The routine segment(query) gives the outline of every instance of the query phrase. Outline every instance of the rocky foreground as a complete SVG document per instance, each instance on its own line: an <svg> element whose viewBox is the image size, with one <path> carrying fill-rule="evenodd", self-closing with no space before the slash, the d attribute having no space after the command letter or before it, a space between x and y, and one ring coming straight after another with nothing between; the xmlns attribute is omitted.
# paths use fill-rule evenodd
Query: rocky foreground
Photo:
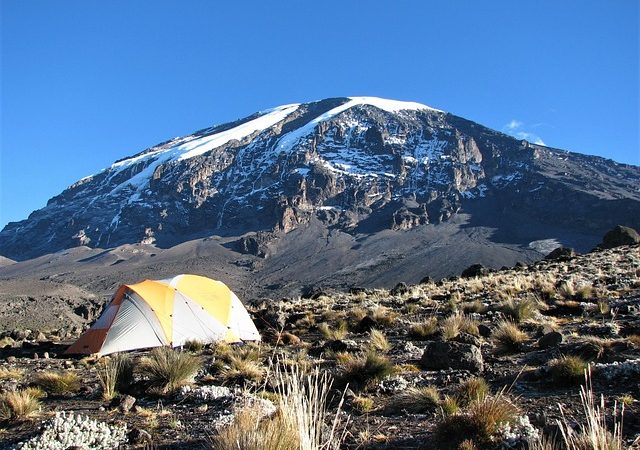
<svg viewBox="0 0 640 450"><path fill-rule="evenodd" d="M546 261L493 271L473 266L460 277L408 286L401 283L392 290L353 289L349 292L311 291L303 298L258 302L248 307L265 339L262 344L204 346L194 341L180 351L154 351L100 358L66 358L64 338L34 330L15 330L3 333L0 366L1 448L151 448L164 449L239 448L233 444L242 435L242 448L301 448L298 432L304 426L293 419L292 398L304 398L309 389L295 383L306 373L321 387L331 380L323 410L315 416L318 435L327 448L440 448L445 449L566 448L562 434L577 442L571 449L603 448L584 443L579 433L586 420L580 394L586 371L591 373L590 387L584 395L599 407L601 394L606 415L597 425L610 431L601 435L616 448L640 448L640 246L633 244L577 256L570 251L557 251Z"/></svg>

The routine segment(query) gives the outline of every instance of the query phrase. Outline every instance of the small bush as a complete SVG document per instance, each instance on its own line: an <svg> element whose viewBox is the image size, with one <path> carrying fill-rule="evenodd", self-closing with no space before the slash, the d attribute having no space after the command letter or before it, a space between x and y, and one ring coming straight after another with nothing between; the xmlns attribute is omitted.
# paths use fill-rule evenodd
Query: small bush
<svg viewBox="0 0 640 450"><path fill-rule="evenodd" d="M486 398L490 391L489 386L485 379L480 377L475 377L468 379L459 385L456 391L456 397L461 405L468 405L473 402L482 401Z"/></svg>
<svg viewBox="0 0 640 450"><path fill-rule="evenodd" d="M406 411L410 413L426 413L434 410L440 405L440 394L435 386L426 386L424 387L411 387L402 392L395 395L389 400L386 409L391 412L395 412Z"/></svg>
<svg viewBox="0 0 640 450"><path fill-rule="evenodd" d="M345 382L349 383L350 386L356 389L365 387L373 382L378 381L394 372L394 367L387 357L378 354L372 351L358 355L352 355L347 359L339 363L338 368L341 378Z"/></svg>
<svg viewBox="0 0 640 450"><path fill-rule="evenodd" d="M182 386L190 383L193 379L201 367L201 363L200 359L188 353L178 351L168 347L157 347L152 350L149 356L144 358L141 363L142 372L146 375L152 388L163 394L173 393Z"/></svg>
<svg viewBox="0 0 640 450"><path fill-rule="evenodd" d="M119 392L123 392L129 387L133 380L133 361L128 355L116 353L102 360L97 367L98 378L101 386L103 400L108 401L112 400Z"/></svg>
<svg viewBox="0 0 640 450"><path fill-rule="evenodd" d="M508 321L500 321L492 335L492 338L496 346L497 353L513 353L521 350L523 345L528 339L528 335L517 327L515 323Z"/></svg>
<svg viewBox="0 0 640 450"><path fill-rule="evenodd" d="M564 356L551 360L548 364L551 374L552 380L556 383L566 385L577 384L581 382L584 378L585 371L588 367L588 362L578 356L571 355L569 356Z"/></svg>
<svg viewBox="0 0 640 450"><path fill-rule="evenodd" d="M420 340L424 340L429 338L436 334L438 330L438 326L436 317L430 317L418 323L412 324L409 329L409 336L415 339Z"/></svg>
<svg viewBox="0 0 640 450"><path fill-rule="evenodd" d="M63 372L53 372L49 371L36 374L32 383L41 388L46 392L50 394L60 395L65 394L73 394L79 392L81 385L80 380L77 374L69 371Z"/></svg>
<svg viewBox="0 0 640 450"><path fill-rule="evenodd" d="M0 396L0 420L3 421L13 423L25 420L35 416L39 413L41 406L39 400L32 392L25 390L3 392Z"/></svg>
<svg viewBox="0 0 640 450"><path fill-rule="evenodd" d="M372 350L381 352L386 353L390 351L392 347L385 335L382 331L375 329L371 329L369 333L369 346Z"/></svg>

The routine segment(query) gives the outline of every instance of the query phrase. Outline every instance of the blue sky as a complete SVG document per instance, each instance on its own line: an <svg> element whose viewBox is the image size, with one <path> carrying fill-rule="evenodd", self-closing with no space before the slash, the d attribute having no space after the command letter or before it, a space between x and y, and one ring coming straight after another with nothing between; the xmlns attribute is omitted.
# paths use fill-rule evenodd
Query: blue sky
<svg viewBox="0 0 640 450"><path fill-rule="evenodd" d="M640 164L639 135L639 4L638 0L488 1L276 1L57 1L1 0L1 89L0 224L23 219L75 181L109 166L112 162L164 140L277 105L340 96L368 95L420 102L478 122L484 125L554 147L603 156L622 162Z"/></svg>

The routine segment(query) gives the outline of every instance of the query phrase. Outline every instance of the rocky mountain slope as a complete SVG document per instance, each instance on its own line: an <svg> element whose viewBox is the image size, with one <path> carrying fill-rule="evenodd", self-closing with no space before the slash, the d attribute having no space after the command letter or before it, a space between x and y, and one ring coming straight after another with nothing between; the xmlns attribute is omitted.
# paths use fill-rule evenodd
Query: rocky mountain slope
<svg viewBox="0 0 640 450"><path fill-rule="evenodd" d="M447 222L466 212L469 227L489 227L495 230L491 240L526 247L533 241L548 239L566 240L587 250L603 232L618 223L640 228L640 168L600 158L576 154L520 141L457 116L419 104L368 97L328 99L310 103L286 105L160 144L118 161L105 170L78 181L24 221L8 224L0 233L0 254L15 260L24 260L73 247L110 248L132 243L153 244L164 249L183 242L214 235L229 238L228 247L237 252L268 257L287 233L312 227L321 235L331 231L353 237L371 236L389 229L401 233Z"/></svg>

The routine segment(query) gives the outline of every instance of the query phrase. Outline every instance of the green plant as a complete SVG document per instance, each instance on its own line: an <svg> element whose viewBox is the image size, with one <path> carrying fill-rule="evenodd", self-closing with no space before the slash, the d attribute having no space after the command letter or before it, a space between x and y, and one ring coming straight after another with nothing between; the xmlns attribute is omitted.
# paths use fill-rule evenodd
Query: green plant
<svg viewBox="0 0 640 450"><path fill-rule="evenodd" d="M394 366L386 356L378 354L372 351L367 351L365 354L353 355L338 363L338 369L341 379L355 389L363 388L373 382L380 380L394 372Z"/></svg>
<svg viewBox="0 0 640 450"><path fill-rule="evenodd" d="M39 400L32 392L25 390L12 390L0 394L0 420L3 421L13 423L25 420L35 416L39 413L41 406Z"/></svg>
<svg viewBox="0 0 640 450"><path fill-rule="evenodd" d="M149 356L144 358L141 363L141 369L148 379L150 385L153 389L158 391L163 394L173 393L182 386L191 382L201 367L201 362L199 358L188 353L179 351L168 347L157 347L152 350Z"/></svg>
<svg viewBox="0 0 640 450"><path fill-rule="evenodd" d="M32 383L41 388L46 392L50 394L70 394L78 392L81 386L80 380L77 374L69 371L61 372L46 371L36 374Z"/></svg>
<svg viewBox="0 0 640 450"><path fill-rule="evenodd" d="M519 329L515 323L508 321L500 321L492 335L492 339L496 347L497 353L513 353L521 350L524 343L528 340L528 336L526 333Z"/></svg>
<svg viewBox="0 0 640 450"><path fill-rule="evenodd" d="M374 408L375 404L373 398L357 395L352 398L351 402L351 406L357 411L361 413L366 413L371 412Z"/></svg>
<svg viewBox="0 0 640 450"><path fill-rule="evenodd" d="M548 365L552 379L556 383L566 385L579 383L583 379L585 372L588 369L589 363L580 357L575 355L570 355L568 356L563 356L549 361Z"/></svg>
<svg viewBox="0 0 640 450"><path fill-rule="evenodd" d="M133 371L134 367L132 359L128 355L116 353L102 360L97 366L97 372L102 391L102 396L103 400L108 401L112 400L119 392L123 392L129 387L133 380Z"/></svg>
<svg viewBox="0 0 640 450"><path fill-rule="evenodd" d="M457 399L453 396L445 395L440 403L440 407L444 416L450 416L458 413L460 409L460 405Z"/></svg>

